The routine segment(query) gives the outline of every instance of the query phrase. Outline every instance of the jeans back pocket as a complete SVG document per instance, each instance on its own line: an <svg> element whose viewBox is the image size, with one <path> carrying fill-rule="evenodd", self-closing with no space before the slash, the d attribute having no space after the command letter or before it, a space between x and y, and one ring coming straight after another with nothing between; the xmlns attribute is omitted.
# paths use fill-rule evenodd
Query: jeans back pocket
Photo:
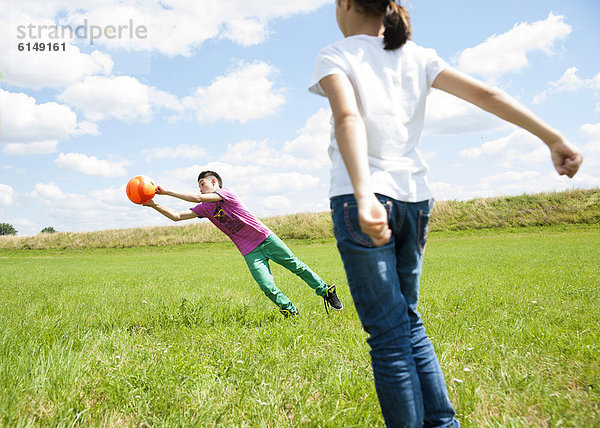
<svg viewBox="0 0 600 428"><path fill-rule="evenodd" d="M344 202L344 219L346 230L350 238L356 243L363 246L370 247L375 247L375 244L367 234L363 233L360 227L358 212L358 208L356 203Z"/></svg>

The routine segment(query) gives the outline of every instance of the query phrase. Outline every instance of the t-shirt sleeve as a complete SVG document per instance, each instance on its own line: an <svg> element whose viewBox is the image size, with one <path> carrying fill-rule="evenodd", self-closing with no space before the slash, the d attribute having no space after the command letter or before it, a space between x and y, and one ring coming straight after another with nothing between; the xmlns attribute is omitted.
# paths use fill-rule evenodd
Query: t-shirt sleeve
<svg viewBox="0 0 600 428"><path fill-rule="evenodd" d="M226 188L219 188L215 193L219 195L224 202L228 202L233 201L238 199L237 197L233 192Z"/></svg>
<svg viewBox="0 0 600 428"><path fill-rule="evenodd" d="M348 75L348 65L338 50L331 46L329 46L322 49L319 53L316 60L314 70L309 82L309 91L317 95L326 96L320 84L320 80L329 75L338 74Z"/></svg>
<svg viewBox="0 0 600 428"><path fill-rule="evenodd" d="M192 211L198 215L198 217L202 218L206 217L206 207L204 206L205 205L201 203L191 208L191 212Z"/></svg>
<svg viewBox="0 0 600 428"><path fill-rule="evenodd" d="M437 52L433 49L429 48L423 48L422 52L425 66L425 71L427 79L427 83L428 87L431 87L438 74L449 66L442 58L438 56Z"/></svg>

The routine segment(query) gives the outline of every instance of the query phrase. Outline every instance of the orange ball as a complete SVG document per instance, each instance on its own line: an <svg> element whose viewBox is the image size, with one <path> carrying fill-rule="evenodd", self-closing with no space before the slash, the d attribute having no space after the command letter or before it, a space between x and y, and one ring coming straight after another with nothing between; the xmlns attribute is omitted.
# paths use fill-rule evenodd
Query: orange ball
<svg viewBox="0 0 600 428"><path fill-rule="evenodd" d="M129 199L133 202L137 204L144 204L151 200L155 196L156 187L153 181L150 177L144 175L140 175L130 179L127 185L126 190L127 195Z"/></svg>

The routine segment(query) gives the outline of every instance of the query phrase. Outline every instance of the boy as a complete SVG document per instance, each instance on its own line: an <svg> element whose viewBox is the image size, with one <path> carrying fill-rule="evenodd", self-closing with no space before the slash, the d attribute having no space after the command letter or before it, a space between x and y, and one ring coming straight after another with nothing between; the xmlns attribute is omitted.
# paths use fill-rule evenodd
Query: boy
<svg viewBox="0 0 600 428"><path fill-rule="evenodd" d="M335 285L328 285L307 266L296 257L281 240L247 209L235 194L223 186L222 178L215 171L202 171L197 179L201 194L197 195L179 193L165 190L158 186L156 190L157 194L175 197L186 201L200 203L191 209L183 211L176 211L158 204L152 200L145 204L174 221L186 220L198 217L206 217L233 241L244 258L252 275L265 295L277 305L285 318L299 314L298 310L284 293L279 290L275 284L268 263L269 259L283 266L304 280L319 296L323 297L326 309L329 305L336 310L341 310L343 306L336 293Z"/></svg>

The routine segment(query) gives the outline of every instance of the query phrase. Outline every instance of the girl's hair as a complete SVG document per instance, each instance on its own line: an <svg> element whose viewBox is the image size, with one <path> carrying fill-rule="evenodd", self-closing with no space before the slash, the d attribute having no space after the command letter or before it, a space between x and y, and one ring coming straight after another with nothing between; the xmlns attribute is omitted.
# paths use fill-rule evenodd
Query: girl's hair
<svg viewBox="0 0 600 428"><path fill-rule="evenodd" d="M197 182L198 181L199 182L202 178L213 177L217 179L220 188L224 187L223 186L223 182L219 174L213 171L203 171L199 174Z"/></svg>
<svg viewBox="0 0 600 428"><path fill-rule="evenodd" d="M401 47L411 38L412 32L409 13L404 7L392 0L353 0L365 14L379 16L383 15L384 33L384 49L389 50L393 50Z"/></svg>

